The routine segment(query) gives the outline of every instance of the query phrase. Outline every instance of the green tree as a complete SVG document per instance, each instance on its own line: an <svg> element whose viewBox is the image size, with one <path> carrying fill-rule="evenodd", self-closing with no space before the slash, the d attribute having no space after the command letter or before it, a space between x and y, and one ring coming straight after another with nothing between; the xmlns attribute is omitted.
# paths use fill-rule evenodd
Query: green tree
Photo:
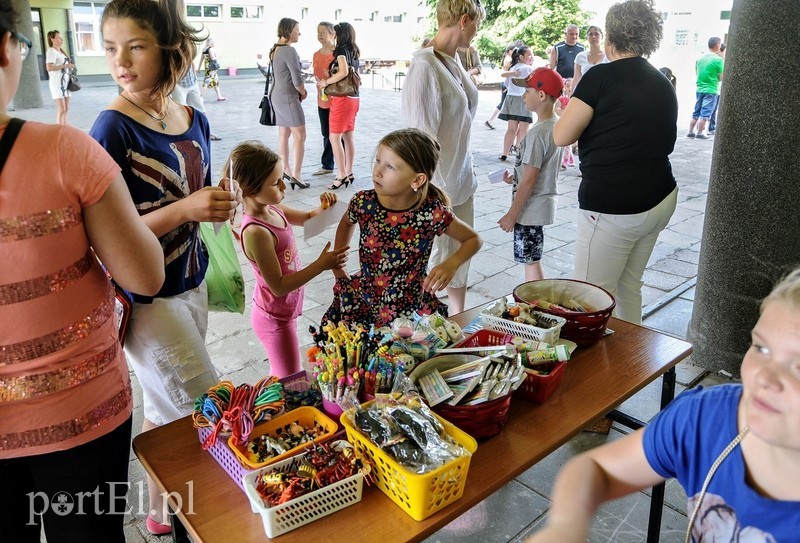
<svg viewBox="0 0 800 543"><path fill-rule="evenodd" d="M476 39L476 45L482 58L498 62L502 59L505 47L518 39L533 48L534 54L546 58L546 47L562 40L566 26L573 23L581 27L581 37L585 38L586 27L593 13L580 8L580 0L481 0L487 16L481 26ZM432 18L435 26L435 14L436 0L426 0L432 11Z"/></svg>

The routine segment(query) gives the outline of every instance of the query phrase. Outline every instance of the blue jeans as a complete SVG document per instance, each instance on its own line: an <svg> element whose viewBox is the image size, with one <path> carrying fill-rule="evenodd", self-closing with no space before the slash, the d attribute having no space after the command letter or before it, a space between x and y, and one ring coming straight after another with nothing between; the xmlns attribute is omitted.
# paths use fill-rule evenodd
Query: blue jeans
<svg viewBox="0 0 800 543"><path fill-rule="evenodd" d="M715 110L719 96L718 94L704 93L696 93L697 98L692 118L696 119L700 118L708 120Z"/></svg>

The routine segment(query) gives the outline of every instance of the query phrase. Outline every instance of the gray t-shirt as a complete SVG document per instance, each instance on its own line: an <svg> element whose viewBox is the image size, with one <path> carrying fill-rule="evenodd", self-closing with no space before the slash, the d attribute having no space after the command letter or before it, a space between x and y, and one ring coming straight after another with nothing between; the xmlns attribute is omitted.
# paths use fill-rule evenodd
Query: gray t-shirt
<svg viewBox="0 0 800 543"><path fill-rule="evenodd" d="M518 186L523 177L524 165L535 167L540 170L535 187L516 223L523 225L548 225L554 222L558 194L557 189L557 178L562 157L562 148L555 145L553 138L553 129L558 117L554 116L550 119L535 123L529 130L522 142L520 151L515 166L512 199L516 196Z"/></svg>

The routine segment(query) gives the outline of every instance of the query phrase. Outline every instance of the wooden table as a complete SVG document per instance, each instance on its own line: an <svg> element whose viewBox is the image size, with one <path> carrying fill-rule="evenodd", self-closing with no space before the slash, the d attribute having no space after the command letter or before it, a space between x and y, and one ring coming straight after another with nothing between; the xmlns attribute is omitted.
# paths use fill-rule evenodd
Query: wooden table
<svg viewBox="0 0 800 543"><path fill-rule="evenodd" d="M378 489L365 486L363 500L347 509L280 536L282 542L327 540L338 531L352 541L419 541L437 531L557 449L589 424L610 411L660 376L665 375L661 406L670 400L674 392L674 366L692 352L691 344L643 327L613 319L608 326L616 331L591 347L577 349L566 370L564 380L551 398L541 406L516 397L512 402L508 422L501 433L480 443L471 461L463 498L423 521L414 521ZM209 454L202 450L190 416L136 436L132 448L162 491L176 493L168 499L180 522L174 522L176 542L185 541L184 526L194 541L212 543L232 541L239 543L262 541L266 539L260 516L252 513L247 498ZM652 498L659 518L651 518L649 541L658 541L662 495ZM477 308L456 316L454 320L466 325L479 312ZM622 415L622 422L636 426L637 420Z"/></svg>

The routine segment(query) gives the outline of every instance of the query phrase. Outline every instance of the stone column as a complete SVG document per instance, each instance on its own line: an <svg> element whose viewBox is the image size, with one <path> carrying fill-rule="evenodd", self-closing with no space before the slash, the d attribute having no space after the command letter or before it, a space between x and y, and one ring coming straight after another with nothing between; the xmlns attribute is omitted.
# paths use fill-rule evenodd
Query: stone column
<svg viewBox="0 0 800 543"><path fill-rule="evenodd" d="M34 49L30 51L29 56L22 65L19 87L13 102L15 109L38 108L43 106L43 102L40 87L39 71L36 62L36 55L39 44L34 44ZM18 30L28 38L33 40L33 30L31 14L31 8L29 0L12 0L11 4L20 17Z"/></svg>
<svg viewBox="0 0 800 543"><path fill-rule="evenodd" d="M800 56L787 50L788 43L795 41L800 15L800 3L795 0L770 1L767 8L761 0L734 0L722 92L700 254L697 288L689 335L696 348L693 357L696 364L714 371L724 370L738 376L743 355L749 346L751 330L758 318L759 303L781 276L800 264L800 106L800 86L796 75L800 72Z"/></svg>

